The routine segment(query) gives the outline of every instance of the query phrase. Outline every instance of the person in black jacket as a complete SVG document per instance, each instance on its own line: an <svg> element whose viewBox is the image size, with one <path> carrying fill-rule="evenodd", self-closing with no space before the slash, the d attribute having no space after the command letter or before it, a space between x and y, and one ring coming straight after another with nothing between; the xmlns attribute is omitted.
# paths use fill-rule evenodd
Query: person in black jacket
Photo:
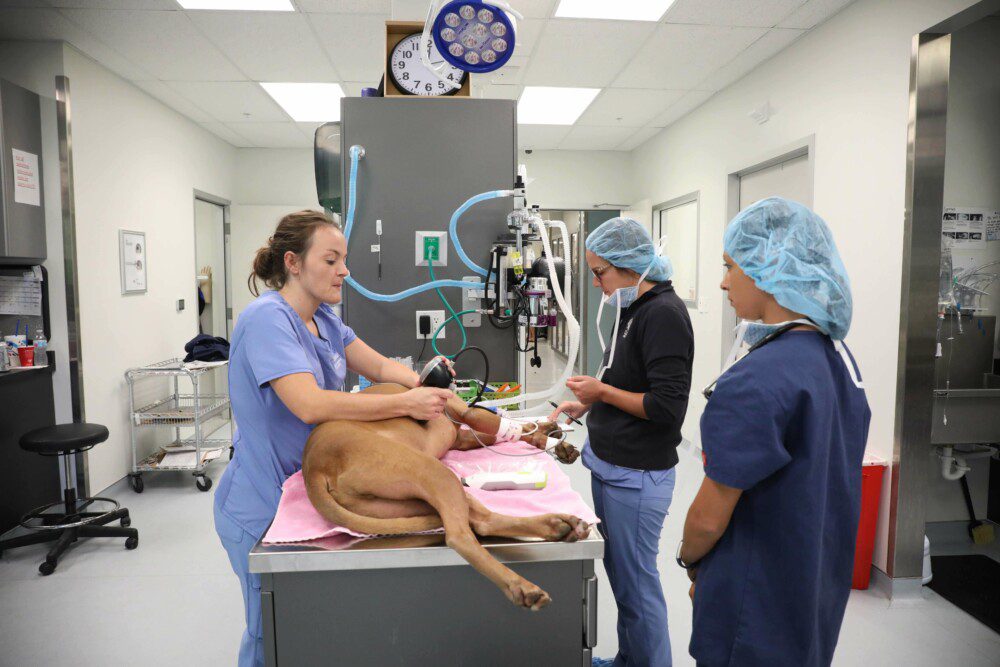
<svg viewBox="0 0 1000 667"><path fill-rule="evenodd" d="M588 437L582 454L585 466L591 470L595 510L602 522L597 526L606 542L604 564L618 607L619 654L612 660L594 658L594 665L639 665L660 667L672 664L666 609L656 561L660 534L672 497L675 482L676 448L682 438L680 430L688 405L694 349L692 325L686 307L669 280L673 268L668 258L659 255L647 230L635 220L616 217L600 225L586 240L586 260L594 276L592 284L605 294L597 318L599 338L601 313L605 304L616 309L615 330L596 377L576 376L566 382L578 401L563 402L549 418L555 420L561 413L577 418L587 414Z"/></svg>

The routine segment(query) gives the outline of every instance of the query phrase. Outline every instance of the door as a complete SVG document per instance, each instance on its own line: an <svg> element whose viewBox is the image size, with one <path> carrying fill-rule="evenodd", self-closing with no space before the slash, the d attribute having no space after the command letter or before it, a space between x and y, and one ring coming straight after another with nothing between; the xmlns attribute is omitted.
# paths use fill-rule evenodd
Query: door
<svg viewBox="0 0 1000 667"><path fill-rule="evenodd" d="M738 210L742 210L755 202L768 197L779 196L799 202L808 207L812 208L813 174L811 160L808 151L802 151L776 163L768 163L762 168L751 167L734 175L738 181ZM736 314L728 300L723 299L723 329L721 352L721 358L724 362L735 339Z"/></svg>
<svg viewBox="0 0 1000 667"><path fill-rule="evenodd" d="M195 199L196 263L196 277L197 289L195 302L199 309L199 332L212 336L229 337L227 285L226 237L225 228L225 206L200 199Z"/></svg>

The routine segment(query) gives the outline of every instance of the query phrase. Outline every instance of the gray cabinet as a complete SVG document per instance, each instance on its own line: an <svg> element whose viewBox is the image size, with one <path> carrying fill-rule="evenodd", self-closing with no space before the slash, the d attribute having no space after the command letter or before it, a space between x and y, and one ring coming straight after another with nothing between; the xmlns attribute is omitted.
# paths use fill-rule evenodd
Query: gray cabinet
<svg viewBox="0 0 1000 667"><path fill-rule="evenodd" d="M4 80L0 80L0 180L0 264L16 264L37 263L46 258L44 195L42 188L42 151L40 101L39 95Z"/></svg>

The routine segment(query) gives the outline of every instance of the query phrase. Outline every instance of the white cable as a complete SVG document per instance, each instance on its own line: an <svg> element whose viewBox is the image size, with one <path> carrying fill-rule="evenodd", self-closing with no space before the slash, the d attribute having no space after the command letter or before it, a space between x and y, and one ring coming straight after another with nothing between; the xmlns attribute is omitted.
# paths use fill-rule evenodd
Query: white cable
<svg viewBox="0 0 1000 667"><path fill-rule="evenodd" d="M520 396L515 399L519 404L537 400L544 401L559 392L572 374L579 347L580 325L567 301L556 271L550 241L544 222L537 215L531 221L539 231L551 280L552 291L560 308L565 314L570 336L570 348L565 368L559 379L549 389ZM505 413L511 418L526 417L537 412L539 408L546 409L544 404ZM484 407L498 407L511 402L510 398L482 402L477 405ZM568 234L565 225L557 226L563 236L565 252L569 251Z"/></svg>

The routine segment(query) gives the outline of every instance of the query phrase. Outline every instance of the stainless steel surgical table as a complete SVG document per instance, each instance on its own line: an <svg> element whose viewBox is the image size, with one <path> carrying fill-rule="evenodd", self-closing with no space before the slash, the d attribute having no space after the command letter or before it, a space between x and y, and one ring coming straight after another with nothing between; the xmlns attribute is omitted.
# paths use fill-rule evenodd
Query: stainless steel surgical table
<svg viewBox="0 0 1000 667"><path fill-rule="evenodd" d="M593 560L603 557L604 543L595 529L589 539L575 543L531 542L486 538L481 542L499 560L547 591L554 601L538 613L514 607L497 588L444 544L443 535L420 535L353 541L337 538L287 545L256 545L249 555L249 571L260 574L265 657L268 667L327 665L485 666L490 665L591 665L591 650L596 644L597 585Z"/></svg>

